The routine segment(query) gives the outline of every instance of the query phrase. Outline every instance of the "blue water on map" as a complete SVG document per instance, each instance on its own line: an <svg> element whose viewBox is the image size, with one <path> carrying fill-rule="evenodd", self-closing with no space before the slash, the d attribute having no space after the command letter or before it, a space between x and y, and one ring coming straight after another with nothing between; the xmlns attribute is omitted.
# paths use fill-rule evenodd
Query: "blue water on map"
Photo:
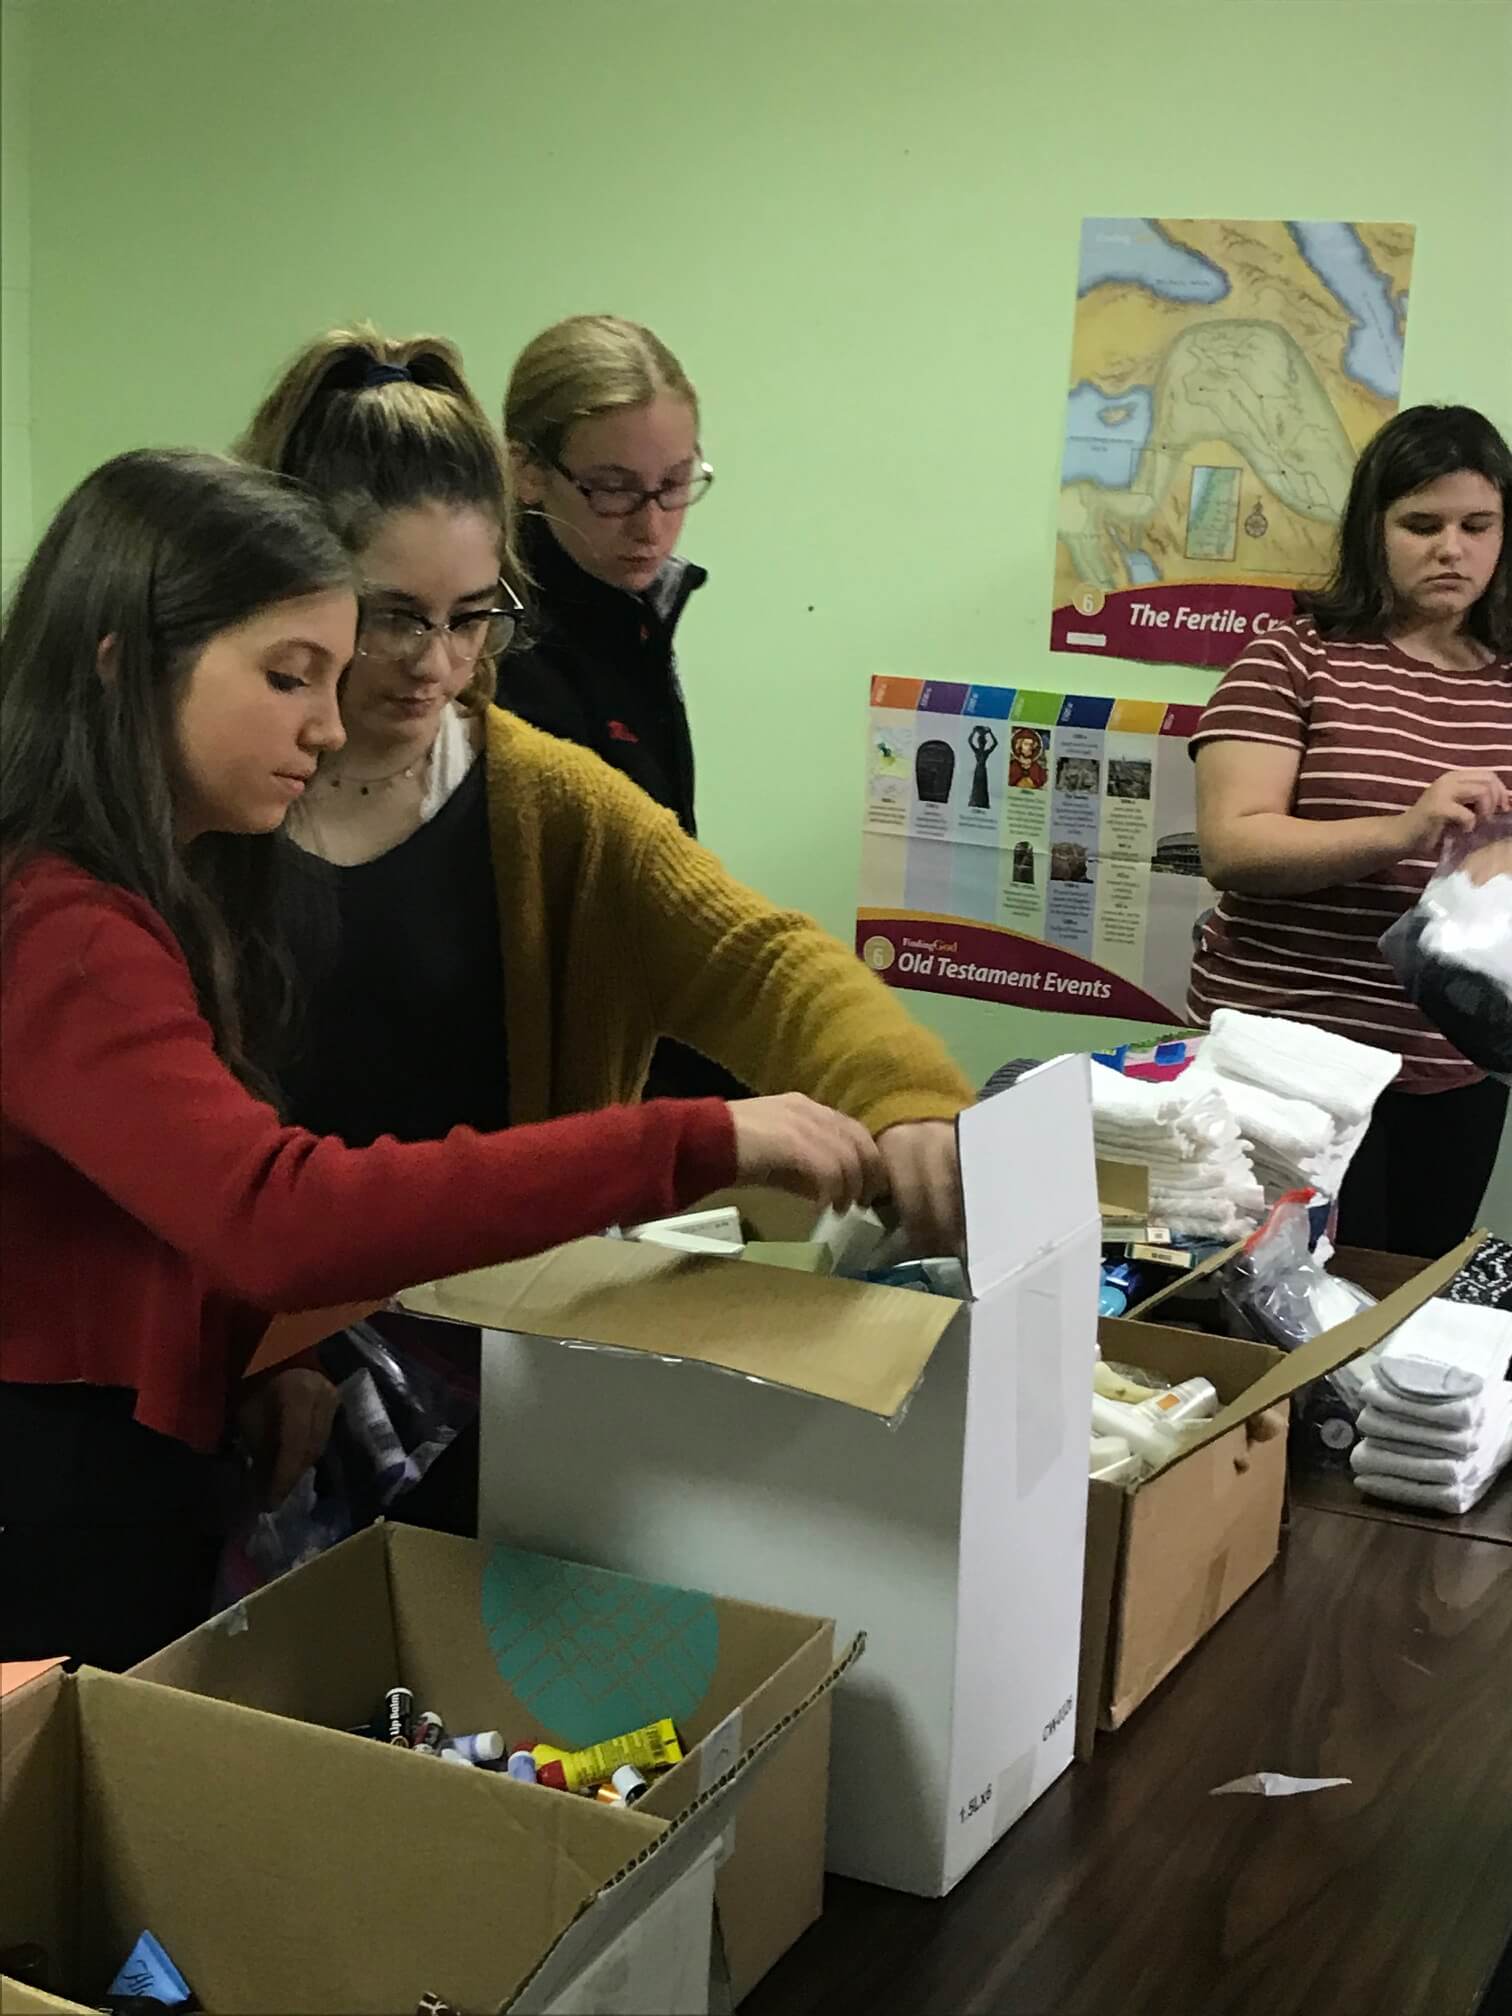
<svg viewBox="0 0 1512 2016"><path fill-rule="evenodd" d="M1386 398L1396 398L1400 387L1403 353L1403 332L1392 297L1390 282L1374 263L1354 228L1346 223L1292 222L1288 228L1303 257L1356 322L1345 349L1344 367L1354 379Z"/></svg>
<svg viewBox="0 0 1512 2016"><path fill-rule="evenodd" d="M1162 579L1159 568L1153 558L1142 549L1126 549L1124 553L1125 564L1130 578L1131 585L1150 585Z"/></svg>
<svg viewBox="0 0 1512 2016"><path fill-rule="evenodd" d="M1216 264L1167 238L1153 219L1084 219L1081 238L1078 293L1083 295L1099 285L1116 281L1137 284L1162 297L1184 303L1212 303L1223 299L1230 291L1229 279Z"/></svg>
<svg viewBox="0 0 1512 2016"><path fill-rule="evenodd" d="M1133 387L1113 397L1085 380L1068 395L1062 481L1088 480L1109 488L1128 487L1152 426L1153 399L1150 387Z"/></svg>

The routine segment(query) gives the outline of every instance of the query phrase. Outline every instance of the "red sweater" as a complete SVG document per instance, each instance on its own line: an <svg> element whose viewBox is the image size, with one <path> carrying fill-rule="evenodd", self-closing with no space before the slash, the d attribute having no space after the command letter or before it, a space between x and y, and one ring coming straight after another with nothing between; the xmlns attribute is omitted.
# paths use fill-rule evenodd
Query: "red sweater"
<svg viewBox="0 0 1512 2016"><path fill-rule="evenodd" d="M417 1282L530 1254L612 1224L672 1213L735 1179L734 1126L719 1100L653 1102L484 1134L460 1127L438 1143L379 1142L361 1151L282 1123L272 1108L249 1094L218 1060L178 942L150 905L51 857L28 865L6 891L0 990L0 1380L84 1383L133 1388L137 1420L200 1449L213 1449L223 1434L232 1393L269 1314L384 1297Z"/></svg>

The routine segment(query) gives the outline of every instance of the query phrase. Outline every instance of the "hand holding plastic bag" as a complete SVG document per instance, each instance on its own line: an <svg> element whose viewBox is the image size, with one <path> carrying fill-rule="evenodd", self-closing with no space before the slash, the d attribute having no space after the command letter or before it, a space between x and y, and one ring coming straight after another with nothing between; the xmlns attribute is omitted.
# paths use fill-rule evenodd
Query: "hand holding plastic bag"
<svg viewBox="0 0 1512 2016"><path fill-rule="evenodd" d="M1384 934L1379 944L1410 998L1466 1057L1494 1076L1512 1080L1512 813L1483 818L1471 831L1454 833L1447 841L1438 868L1417 906Z"/></svg>

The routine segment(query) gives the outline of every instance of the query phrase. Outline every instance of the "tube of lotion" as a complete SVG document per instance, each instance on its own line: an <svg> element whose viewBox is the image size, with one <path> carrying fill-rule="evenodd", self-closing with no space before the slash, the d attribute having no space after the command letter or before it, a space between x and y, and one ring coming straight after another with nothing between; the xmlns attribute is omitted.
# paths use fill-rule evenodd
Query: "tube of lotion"
<svg viewBox="0 0 1512 2016"><path fill-rule="evenodd" d="M643 1771L660 1771L682 1761L683 1754L672 1720L662 1719L641 1729L573 1753L543 1743L532 1747L540 1784L579 1792L609 1779L620 1766L630 1764Z"/></svg>

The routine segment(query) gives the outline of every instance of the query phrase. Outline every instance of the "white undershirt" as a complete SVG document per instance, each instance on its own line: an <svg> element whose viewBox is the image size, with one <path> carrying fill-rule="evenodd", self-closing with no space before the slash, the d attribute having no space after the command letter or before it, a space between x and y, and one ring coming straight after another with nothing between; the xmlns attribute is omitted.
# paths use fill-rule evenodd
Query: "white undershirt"
<svg viewBox="0 0 1512 2016"><path fill-rule="evenodd" d="M444 805L465 780L480 752L471 732L469 720L453 705L448 705L443 714L431 754L427 786L420 808L419 824L427 823Z"/></svg>

